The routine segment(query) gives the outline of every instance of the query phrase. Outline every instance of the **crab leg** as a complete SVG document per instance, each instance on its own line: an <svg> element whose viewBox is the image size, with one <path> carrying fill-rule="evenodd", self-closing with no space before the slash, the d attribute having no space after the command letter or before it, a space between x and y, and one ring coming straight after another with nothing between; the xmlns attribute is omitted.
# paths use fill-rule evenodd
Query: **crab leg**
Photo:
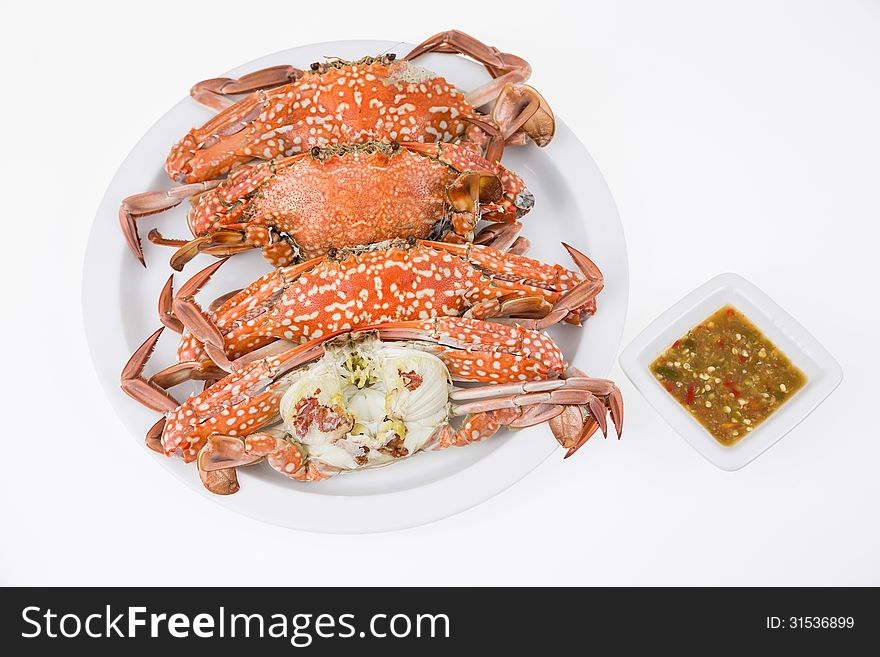
<svg viewBox="0 0 880 657"><path fill-rule="evenodd" d="M529 251L530 247L530 241L522 237L518 237L511 246L508 250L508 253L515 255L525 255Z"/></svg>
<svg viewBox="0 0 880 657"><path fill-rule="evenodd" d="M255 433L245 438L221 434L214 434L208 438L206 444L200 451L198 457L198 466L200 470L205 471L219 470L253 464L261 460L265 455L264 450L260 449L264 438L266 434ZM271 447L275 448L275 442L273 438ZM252 449L255 444L257 449Z"/></svg>
<svg viewBox="0 0 880 657"><path fill-rule="evenodd" d="M619 437L622 431L623 418L622 409L622 398L616 386L608 380L585 377L573 377L566 379L482 387L454 392L451 396L457 403L453 403L453 413L458 415L538 404L568 404L585 405L602 430L607 436L606 413L610 411Z"/></svg>
<svg viewBox="0 0 880 657"><path fill-rule="evenodd" d="M480 137L474 140L477 141L484 140L483 157L490 162L500 162L505 148L505 140L501 129L494 120L479 118L476 116L464 117L464 121L475 126L485 134L485 137Z"/></svg>
<svg viewBox="0 0 880 657"><path fill-rule="evenodd" d="M453 414L458 415L496 413L521 409L523 414L512 420L507 416L509 427L528 426L549 420L553 433L562 446L568 448L567 458L577 451L598 428L607 436L606 412L610 412L619 439L623 428L623 404L620 392L616 385L609 380L591 378L576 368L568 368L561 379L502 384L455 390L450 394ZM494 423L488 420L480 420L488 427ZM588 410L586 417L581 410L582 405Z"/></svg>
<svg viewBox="0 0 880 657"><path fill-rule="evenodd" d="M542 379L560 372L566 367L560 350L548 336L519 326L508 326L466 318L449 318L442 317L432 320L413 322L394 322L373 327L383 339L424 341L430 343L445 362L453 378L488 383L506 379Z"/></svg>
<svg viewBox="0 0 880 657"><path fill-rule="evenodd" d="M136 220L141 217L162 212L178 205L185 199L194 195L216 187L221 181L206 181L179 186L165 191L146 192L133 195L123 199L119 211L120 226L129 248L145 267L145 261L139 235L137 231Z"/></svg>
<svg viewBox="0 0 880 657"><path fill-rule="evenodd" d="M171 257L169 265L176 271L182 271L184 265L200 253L204 253L221 257L226 257L253 249L253 245L246 242L245 235L239 231L219 230L208 235L202 236L183 243Z"/></svg>
<svg viewBox="0 0 880 657"><path fill-rule="evenodd" d="M513 421L508 425L512 428L523 428L540 424L547 422L559 416L567 407L562 405L546 404L538 404L523 408L520 417Z"/></svg>
<svg viewBox="0 0 880 657"><path fill-rule="evenodd" d="M319 466L315 463L307 461L298 447L285 439L283 431L271 430L251 434L243 438L221 434L215 434L209 437L204 447L200 450L198 458L198 467L200 471L209 472L253 464L265 459L273 469L291 479L313 481L327 478L339 471L326 465Z"/></svg>
<svg viewBox="0 0 880 657"><path fill-rule="evenodd" d="M573 381L575 386L579 386L606 400L606 404L611 414L612 420L617 430L618 439L620 438L624 419L624 410L622 394L613 381L588 377L583 371L575 367L569 367L562 374L563 379Z"/></svg>
<svg viewBox="0 0 880 657"><path fill-rule="evenodd" d="M165 238L157 229L153 228L148 234L148 239L154 244L162 246L172 246L178 248L186 245L190 241L185 239Z"/></svg>
<svg viewBox="0 0 880 657"><path fill-rule="evenodd" d="M475 236L473 242L477 244L489 246L500 251L508 251L519 238L518 234L522 228L522 224L518 223L493 223L480 230Z"/></svg>
<svg viewBox="0 0 880 657"><path fill-rule="evenodd" d="M522 223L517 222L513 223L492 223L483 228L475 236L472 243L486 246L515 255L522 256L528 252L531 245L529 240L517 235L522 229Z"/></svg>
<svg viewBox="0 0 880 657"><path fill-rule="evenodd" d="M246 288L238 292L212 311L213 317L203 315L194 317L197 322L203 321L212 325L202 327L207 331L219 330L221 323L224 327L232 323L238 323L244 327L270 310L283 294L286 287L302 273L309 270L320 258L294 266L275 270L266 274ZM225 260L221 260L198 273L181 289L180 295L186 294L192 297L207 281ZM202 344L195 335L185 336L178 351L178 357L184 360L197 360L202 350ZM248 350L258 348L273 341L278 336L264 335L250 335L247 339ZM164 306L160 301L160 316L164 309L169 309L167 297Z"/></svg>
<svg viewBox="0 0 880 657"><path fill-rule="evenodd" d="M207 355L219 366L227 371L232 371L232 365L225 353L223 336L212 320L207 317L192 299L175 297L173 304L174 313L180 320L194 338L201 342Z"/></svg>
<svg viewBox="0 0 880 657"><path fill-rule="evenodd" d="M210 383L226 376L227 372L223 370L210 361L178 362L154 374L150 380L164 389L170 388L186 381L193 380L205 381Z"/></svg>
<svg viewBox="0 0 880 657"><path fill-rule="evenodd" d="M239 488L235 467L257 463L265 459L273 469L289 478L298 480L315 481L326 478L334 474L328 466L321 468L311 462L306 462L301 451L294 445L275 435L276 431L252 434L244 438L219 434L215 434L209 437L205 445L199 452L197 463L201 480L207 489L215 494L226 495L237 492Z"/></svg>
<svg viewBox="0 0 880 657"><path fill-rule="evenodd" d="M462 446L492 437L501 427L522 428L548 422L552 423L564 414L567 409L576 409L579 414L579 407L539 403L532 406L498 409L469 415L462 426L457 430L447 425L439 428L430 445L424 449L438 450L453 446ZM570 449L565 458L574 452ZM557 437L558 442L563 442Z"/></svg>
<svg viewBox="0 0 880 657"><path fill-rule="evenodd" d="M492 112L492 118L501 131L504 143L515 144L525 143L527 137L541 147L546 146L552 139L555 133L555 118L547 102L539 92L529 85L508 85L501 91ZM500 78L492 82L498 83Z"/></svg>
<svg viewBox="0 0 880 657"><path fill-rule="evenodd" d="M488 399L478 400L453 405L452 409L453 415L462 415L502 409L509 409L538 404L587 404L594 398L592 394L586 391L562 389L553 391L528 393Z"/></svg>
<svg viewBox="0 0 880 657"><path fill-rule="evenodd" d="M141 217L159 213L179 205L183 200L203 194L219 186L224 180L211 180L207 181L177 186L169 190L146 192L127 197L122 202L119 213L120 225L129 248L140 261L145 265L140 239L138 234L136 220ZM192 240L165 239L157 230L153 229L148 236L151 242L161 245L178 247L177 252L172 256L171 267L180 272L184 264L201 252L205 252L215 255L229 255L252 248L250 245L243 249L244 236L238 232L218 230L209 235L202 236Z"/></svg>
<svg viewBox="0 0 880 657"><path fill-rule="evenodd" d="M450 399L454 401L462 401L475 400L516 394L520 395L525 393L552 391L565 387L566 382L560 378L551 380L533 381L518 383L499 384L469 388L456 389L450 393Z"/></svg>
<svg viewBox="0 0 880 657"><path fill-rule="evenodd" d="M214 312L232 298L241 292L243 288L239 288L231 291L227 293L223 294L216 298L210 303L208 308L209 312Z"/></svg>
<svg viewBox="0 0 880 657"><path fill-rule="evenodd" d="M229 372L233 367L225 354L223 336L213 321L204 314L194 300L194 296L210 279L213 275L227 260L223 259L211 265L195 275L181 288L177 295L172 296L172 278L166 283L160 296L159 305L160 320L164 323L169 322L172 328L178 323L188 330L196 339L204 345L205 351L214 363Z"/></svg>
<svg viewBox="0 0 880 657"><path fill-rule="evenodd" d="M520 82L527 80L532 70L526 61L514 55L500 51L459 30L448 30L429 37L406 55L403 59L410 61L430 52L440 53L461 54L468 56L484 66L493 78L497 78L511 72L518 72Z"/></svg>
<svg viewBox="0 0 880 657"><path fill-rule="evenodd" d="M190 92L192 98L204 106L217 112L224 110L234 102L228 97L268 89L291 83L301 78L305 72L288 65L279 65L258 70L247 74L237 79L227 78L217 78L209 79L196 83L192 88Z"/></svg>
<svg viewBox="0 0 880 657"><path fill-rule="evenodd" d="M134 353L126 364L121 374L120 383L123 392L152 410L163 412L171 411L178 407L180 403L153 381L143 378L142 373L164 330L164 326L152 334Z"/></svg>
<svg viewBox="0 0 880 657"><path fill-rule="evenodd" d="M530 69L526 63L527 71L517 69L511 70L465 94L466 100L477 108L499 97L503 90L525 81L530 75Z"/></svg>
<svg viewBox="0 0 880 657"><path fill-rule="evenodd" d="M183 333L184 326L176 316L174 316L172 308L174 295L173 288L173 275L171 275L166 282L160 294L158 302L158 314L161 323L175 332L179 334Z"/></svg>
<svg viewBox="0 0 880 657"><path fill-rule="evenodd" d="M567 406L562 414L550 421L550 428L560 445L568 449L565 458L569 457L582 447L601 426L598 420L590 413L585 419L578 406ZM623 429L623 397L614 382L603 379L592 379L575 367L570 367L562 373L562 379L571 380L576 380L577 384L600 396L605 400L605 404L611 413L611 419L616 429L618 440Z"/></svg>
<svg viewBox="0 0 880 657"><path fill-rule="evenodd" d="M519 135L530 138L541 147L549 143L555 132L555 120L547 102L534 88L523 84L531 75L531 67L525 60L509 53L504 53L458 30L450 30L432 36L410 52L404 59L410 61L429 52L461 54L468 56L480 63L488 70L493 79L465 95L466 100L476 108L496 100L491 117L502 132L502 142L520 143ZM490 128L490 144L487 148L487 159L500 159L500 154L493 145Z"/></svg>
<svg viewBox="0 0 880 657"><path fill-rule="evenodd" d="M535 406L504 408L486 411L468 415L463 425L457 431L446 424L439 429L430 446L424 449L438 450L453 446L462 446L490 438L503 426L514 428L521 428L549 421L552 425L565 415L567 409L575 409L575 414L580 414L579 407L550 404L538 401ZM562 438L553 431L561 445L569 448L564 458L568 458L580 448L595 430L595 422L589 414L581 425L565 425L565 434Z"/></svg>

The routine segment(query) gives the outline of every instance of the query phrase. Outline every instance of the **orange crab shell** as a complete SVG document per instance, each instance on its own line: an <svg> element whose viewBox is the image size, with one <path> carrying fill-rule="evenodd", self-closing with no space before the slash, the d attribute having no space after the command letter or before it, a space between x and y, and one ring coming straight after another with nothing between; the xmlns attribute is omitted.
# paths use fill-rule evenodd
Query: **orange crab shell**
<svg viewBox="0 0 880 657"><path fill-rule="evenodd" d="M254 92L221 112L202 127L191 130L171 151L166 161L166 173L178 182L200 182L225 175L236 165L255 158L270 159L328 145L377 141L449 142L460 138L470 127L477 134L480 130L466 121L471 116L481 116L467 102L463 94L443 78L412 63L384 57L368 57L356 62L335 61L319 65L294 82L269 90Z"/></svg>
<svg viewBox="0 0 880 657"><path fill-rule="evenodd" d="M453 220L468 176L475 173L480 179L481 219L512 223L531 209L534 199L519 176L496 163L491 163L463 144L374 144L323 149L236 169L220 185L196 198L188 220L194 236L200 237L234 225L246 225L247 240L256 247L265 247L279 234L298 248L300 258L318 257L333 248L378 242L397 237L442 237L449 229L467 231L473 222ZM295 251L291 250L288 260L272 264L289 265Z"/></svg>
<svg viewBox="0 0 880 657"><path fill-rule="evenodd" d="M532 297L552 306L566 291L586 280L583 275L556 264L551 265L523 256L517 256L484 246L420 241L413 244L395 240L392 244L374 248L345 250L336 258L324 257L269 272L214 310L213 321L223 334L226 353L231 358L237 358L278 338L301 342L336 332L391 321L430 319L439 316L459 316L481 304ZM178 349L178 361L201 361L204 355L202 343L187 332ZM572 312L576 315L596 313L596 302L594 297Z"/></svg>

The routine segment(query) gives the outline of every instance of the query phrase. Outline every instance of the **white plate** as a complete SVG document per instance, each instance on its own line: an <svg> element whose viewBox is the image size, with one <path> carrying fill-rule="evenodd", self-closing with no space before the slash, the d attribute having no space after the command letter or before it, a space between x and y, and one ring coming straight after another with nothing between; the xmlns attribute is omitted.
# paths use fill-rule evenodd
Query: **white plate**
<svg viewBox="0 0 880 657"><path fill-rule="evenodd" d="M666 311L646 328L621 354L620 363L628 377L669 424L700 454L721 469L732 471L742 468L781 439L817 407L842 381L842 370L837 361L805 328L761 290L738 274L726 273L715 277L693 291ZM676 340L728 303L743 312L807 377L807 383L753 431L732 446L721 446L660 384L650 371L650 364Z"/></svg>
<svg viewBox="0 0 880 657"><path fill-rule="evenodd" d="M541 426L512 434L504 432L484 443L419 455L388 468L339 476L320 483L291 482L262 465L239 469L241 492L221 498L203 490L194 466L144 450L144 458L153 458L189 487L242 514L287 527L324 532L353 533L400 529L445 517L481 503L519 480L559 448L547 427ZM132 352L158 325L155 300L170 271L167 262L171 250L145 243L146 271L124 245L116 217L120 199L135 192L171 187L162 167L170 147L192 126L203 124L211 114L187 97L163 116L135 146L111 182L97 214L90 237L83 279L83 302L86 330L96 370L110 401L135 440L142 444L145 432L158 418L119 391L119 370ZM524 233L533 243L532 256L572 266L559 241L564 240L586 251L604 272L607 286L598 299L598 312L583 328L561 327L553 332L571 362L599 377L608 374L620 342L628 298L628 265L622 228L609 189L585 148L557 116L558 128L554 142L544 150L533 146L508 149L504 164L521 174L536 197L536 207L525 219ZM287 63L302 67L331 55L349 59L390 51L403 55L413 46L388 41L341 41L298 47L253 61L226 74L233 77L264 67ZM199 297L204 301L250 282L268 269L258 252L234 256ZM468 90L487 80L484 69L458 56L431 54L419 62ZM167 236L186 237L183 207L141 221L142 236L155 225ZM147 372L172 362L175 336L165 334ZM202 256L174 278L178 284L214 259ZM183 385L172 392L181 400L188 393Z"/></svg>

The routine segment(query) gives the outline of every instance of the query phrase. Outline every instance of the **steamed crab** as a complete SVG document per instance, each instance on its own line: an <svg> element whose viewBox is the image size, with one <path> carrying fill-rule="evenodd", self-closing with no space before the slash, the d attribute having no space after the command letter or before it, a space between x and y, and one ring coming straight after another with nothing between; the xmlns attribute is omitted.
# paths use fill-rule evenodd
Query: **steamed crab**
<svg viewBox="0 0 880 657"><path fill-rule="evenodd" d="M566 365L558 347L543 333L518 326L508 326L465 318L438 318L426 321L386 323L357 332L341 331L295 346L281 340L239 361L236 370L180 405L168 392L155 393L152 406L166 414L148 433L147 444L158 452L196 462L204 485L215 494L231 494L239 489L235 468L266 460L274 470L294 480L317 481L339 473L383 466L420 452L464 445L491 437L503 426L518 428L547 422L569 457L598 429L607 434L606 413L610 413L619 437L624 419L620 391L611 381L591 378ZM123 383L135 381L144 387L156 385L140 376L160 334L161 328L137 350L123 372ZM452 380L491 384L474 388L453 388Z"/></svg>
<svg viewBox="0 0 880 657"><path fill-rule="evenodd" d="M189 195L194 195L188 221L194 240L168 240L152 230L151 241L178 247L170 262L176 271L200 252L223 256L258 247L273 266L283 266L322 255L330 249L407 237L472 241L478 220L514 223L531 209L535 200L519 176L463 145L432 143L373 143L314 148L308 152L234 169L226 179L185 185L166 191L148 192L125 198L120 209L120 222L130 250L144 263L143 253L137 233L136 218L176 206Z"/></svg>
<svg viewBox="0 0 880 657"><path fill-rule="evenodd" d="M301 342L342 330L351 330L388 321L428 319L433 317L467 315L478 319L516 317L540 329L561 321L577 324L596 311L596 297L605 284L601 272L586 255L564 244L580 271L573 271L503 250L514 237L502 231L492 242L503 249L483 245L400 240L343 250L324 257L269 272L244 289L219 297L204 314L193 298L224 261L217 262L197 274L174 295L170 278L160 298L160 319L167 327L184 334L179 349L175 377L187 373L198 378L216 378L212 362L227 370L231 359L236 359L276 339Z"/></svg>
<svg viewBox="0 0 880 657"><path fill-rule="evenodd" d="M173 180L183 183L201 182L227 174L235 165L257 158L271 159L329 145L387 141L445 142L467 140L486 150L487 160L497 161L504 143L522 143L531 140L542 146L549 142L555 130L553 115L546 102L534 89L522 84L532 73L528 63L517 56L501 52L455 29L432 36L400 60L390 53L352 62L332 59L304 71L290 66L275 66L237 79L217 78L197 83L190 92L194 99L219 113L200 128L194 128L171 150L166 162L166 171ZM416 58L428 52L459 53L472 57L486 68L493 80L468 92L460 91L443 78L413 63ZM495 102L490 114L483 114L475 108ZM229 97L248 93L235 103Z"/></svg>

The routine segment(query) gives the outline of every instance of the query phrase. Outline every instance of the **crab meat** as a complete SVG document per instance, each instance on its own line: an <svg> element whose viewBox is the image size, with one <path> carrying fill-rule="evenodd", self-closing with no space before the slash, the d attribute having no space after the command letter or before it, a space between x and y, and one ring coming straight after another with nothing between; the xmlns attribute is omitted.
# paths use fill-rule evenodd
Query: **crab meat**
<svg viewBox="0 0 880 657"><path fill-rule="evenodd" d="M125 366L121 383L125 392L151 408L169 410L147 433L147 445L158 452L196 462L203 482L209 491L227 496L239 489L234 468L265 461L277 472L292 479L315 482L342 472L384 465L422 451L461 446L490 438L503 426L519 428L547 422L568 456L579 450L598 429L607 434L606 414L610 413L619 438L624 417L620 392L610 380L592 378L573 367L567 367L557 346L540 332L520 326L506 326L474 319L442 317L427 321L387 322L353 332L342 331L301 344L273 343L236 362L236 370L180 405L164 389L181 381L178 367L145 379L142 372L162 330L156 332L139 348ZM451 387L451 379L485 384L468 388ZM284 428L271 428L281 420Z"/></svg>
<svg viewBox="0 0 880 657"><path fill-rule="evenodd" d="M433 354L391 343L370 339L329 349L321 359L296 374L296 379L281 399L280 410L285 428L310 461L317 461L345 471L380 466L411 455L423 449L438 427L448 422L450 373L442 360Z"/></svg>

